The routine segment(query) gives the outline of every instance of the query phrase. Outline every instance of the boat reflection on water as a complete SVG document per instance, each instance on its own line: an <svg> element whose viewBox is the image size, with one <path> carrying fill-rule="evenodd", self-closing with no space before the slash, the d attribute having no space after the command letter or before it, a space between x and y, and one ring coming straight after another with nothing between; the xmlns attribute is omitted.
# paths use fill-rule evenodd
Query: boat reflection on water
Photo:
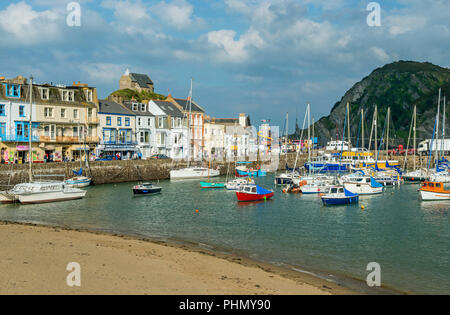
<svg viewBox="0 0 450 315"><path fill-rule="evenodd" d="M240 202L236 203L238 208L250 208L258 206L258 208L262 206L264 204L270 204L274 202L274 200L272 199L266 199L268 200L250 201L244 202Z"/></svg>

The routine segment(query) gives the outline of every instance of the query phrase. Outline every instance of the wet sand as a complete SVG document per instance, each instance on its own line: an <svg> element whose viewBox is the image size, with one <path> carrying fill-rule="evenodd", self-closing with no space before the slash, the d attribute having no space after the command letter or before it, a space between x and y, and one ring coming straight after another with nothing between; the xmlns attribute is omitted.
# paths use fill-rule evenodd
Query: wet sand
<svg viewBox="0 0 450 315"><path fill-rule="evenodd" d="M120 235L27 224L0 222L0 294L129 294L194 295L224 294L229 295L274 295L281 294L292 295L359 294L357 292L308 274L299 273L288 269L256 261L243 257L205 250L184 244L175 244ZM72 262L80 263L81 269L81 287L69 287L65 281L70 272L66 270L67 265Z"/></svg>

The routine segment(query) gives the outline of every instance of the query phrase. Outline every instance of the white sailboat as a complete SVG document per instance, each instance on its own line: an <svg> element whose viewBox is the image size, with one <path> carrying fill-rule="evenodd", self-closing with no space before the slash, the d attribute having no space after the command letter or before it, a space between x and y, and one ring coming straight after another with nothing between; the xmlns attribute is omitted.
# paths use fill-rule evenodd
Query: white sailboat
<svg viewBox="0 0 450 315"><path fill-rule="evenodd" d="M74 172L76 176L65 181L65 185L66 187L77 188L82 188L87 187L91 185L92 178L89 176L83 176L82 174L83 170L82 165L81 144L81 141L80 144L80 170L78 171L72 171ZM86 163L87 161L86 144L84 140L83 146L85 153ZM80 129L78 129L78 133L80 134Z"/></svg>
<svg viewBox="0 0 450 315"><path fill-rule="evenodd" d="M188 166L185 168L170 171L170 180L177 179L193 179L211 177L216 177L220 175L220 171L217 169L213 169L202 167L189 167L190 161L191 150L190 139L190 127L192 103L192 79L191 82L191 86L189 96L189 114L187 118L188 120L188 149L189 147L188 155Z"/></svg>
<svg viewBox="0 0 450 315"><path fill-rule="evenodd" d="M2 193L2 200L7 199L11 202L18 202L25 204L31 204L46 203L79 199L84 198L86 191L74 188L65 187L64 182L60 181L38 182L33 182L32 169L32 144L31 140L32 136L32 99L33 79L31 76L30 81L30 87L29 128L29 182L15 185L14 188L5 193Z"/></svg>

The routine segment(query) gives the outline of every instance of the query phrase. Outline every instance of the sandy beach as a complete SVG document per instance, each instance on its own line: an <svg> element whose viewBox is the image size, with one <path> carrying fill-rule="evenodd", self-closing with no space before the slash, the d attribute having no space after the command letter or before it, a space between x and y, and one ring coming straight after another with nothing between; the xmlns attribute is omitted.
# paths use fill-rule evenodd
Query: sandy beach
<svg viewBox="0 0 450 315"><path fill-rule="evenodd" d="M251 295L286 294L290 295L315 294L353 294L357 293L340 286L315 277L264 264L241 257L220 254L186 246L162 243L124 236L26 224L14 224L0 221L0 246L1 250L0 263L0 294L152 294L173 295L238 294ZM81 287L69 287L65 281L70 272L65 269L70 262L77 262L81 267Z"/></svg>

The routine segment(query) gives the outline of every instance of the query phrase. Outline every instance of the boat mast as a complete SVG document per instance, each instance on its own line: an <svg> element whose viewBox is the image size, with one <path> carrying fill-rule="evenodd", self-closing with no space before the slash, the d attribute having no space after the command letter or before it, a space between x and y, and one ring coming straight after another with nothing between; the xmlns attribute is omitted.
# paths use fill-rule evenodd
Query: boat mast
<svg viewBox="0 0 450 315"><path fill-rule="evenodd" d="M361 133L362 141L362 148L366 147L363 145L365 145L364 140L364 110L362 107L361 112L361 117L362 129Z"/></svg>
<svg viewBox="0 0 450 315"><path fill-rule="evenodd" d="M313 116L312 121L312 145L311 143L312 147L312 156L314 156L314 145L315 137L314 130L315 120Z"/></svg>
<svg viewBox="0 0 450 315"><path fill-rule="evenodd" d="M436 131L435 129L436 134L435 139L438 140L439 138L439 125L440 107L441 89L442 88L439 88L438 105L437 115L436 122ZM436 147L435 160L437 164L437 162L439 158L439 151L437 147L436 145Z"/></svg>
<svg viewBox="0 0 450 315"><path fill-rule="evenodd" d="M33 160L32 155L32 96L33 82L33 78L31 75L30 80L30 98L29 117L29 135L28 133L29 139L29 181L31 184L32 180L32 164Z"/></svg>
<svg viewBox="0 0 450 315"><path fill-rule="evenodd" d="M387 120L387 127L386 144L386 160L390 159L389 158L389 134L390 118L390 107L388 107Z"/></svg>
<svg viewBox="0 0 450 315"><path fill-rule="evenodd" d="M310 143L311 139L310 134L310 122L311 124L310 117L310 104L308 104L308 109L307 107L308 115L308 161L311 162L311 152ZM311 172L311 167L310 169L310 174Z"/></svg>
<svg viewBox="0 0 450 315"><path fill-rule="evenodd" d="M189 105L188 124L188 158L187 165L188 169L190 165L191 153L191 139L190 134L191 130L190 125L191 127L191 117L192 101L192 97L193 91L192 93L193 85L193 79L191 79L191 83L189 95Z"/></svg>
<svg viewBox="0 0 450 315"><path fill-rule="evenodd" d="M441 156L444 157L445 145L444 146L445 136L445 123L446 105L446 98L444 95L443 102L443 114L442 112L443 118L442 134L441 151Z"/></svg>
<svg viewBox="0 0 450 315"><path fill-rule="evenodd" d="M416 121L417 109L415 104L414 108L414 112L413 115L414 115L413 119L414 127L413 131L414 135L413 144L413 164L414 172L416 169Z"/></svg>
<svg viewBox="0 0 450 315"><path fill-rule="evenodd" d="M350 117L349 104L347 101L347 115L348 127L347 125L348 133L348 150L349 154L348 156L350 157L351 148L351 144L350 129Z"/></svg>
<svg viewBox="0 0 450 315"><path fill-rule="evenodd" d="M376 161L375 168L377 168L378 160L378 151L377 134L377 105L375 108L374 119L375 137L374 143L375 145L375 151Z"/></svg>
<svg viewBox="0 0 450 315"><path fill-rule="evenodd" d="M288 128L289 127L288 124L288 111L286 114L286 123L285 142L286 158L286 163L287 165L288 157L288 139L289 135Z"/></svg>

